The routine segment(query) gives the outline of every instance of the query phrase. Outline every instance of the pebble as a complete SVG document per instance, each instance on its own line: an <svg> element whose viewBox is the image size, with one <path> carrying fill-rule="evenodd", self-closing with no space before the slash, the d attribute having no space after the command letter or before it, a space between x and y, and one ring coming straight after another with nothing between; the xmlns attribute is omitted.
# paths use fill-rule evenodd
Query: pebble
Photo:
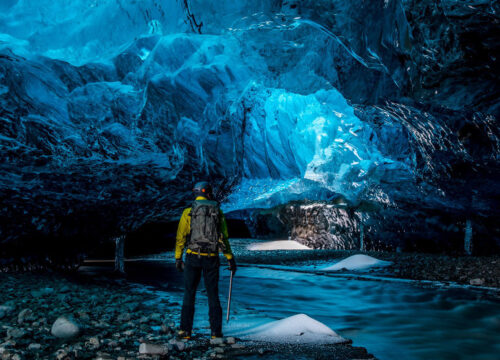
<svg viewBox="0 0 500 360"><path fill-rule="evenodd" d="M474 278L476 279L471 279L469 283L471 284L469 285L480 286L484 285L484 279L478 278Z"/></svg>
<svg viewBox="0 0 500 360"><path fill-rule="evenodd" d="M226 343L230 345L231 345L236 343L236 339L233 337L230 337L226 338Z"/></svg>
<svg viewBox="0 0 500 360"><path fill-rule="evenodd" d="M70 287L65 285L59 289L59 293L66 293L71 291Z"/></svg>
<svg viewBox="0 0 500 360"><path fill-rule="evenodd" d="M35 350L35 351L40 349L41 348L41 344L35 343L31 343L30 345L29 343L28 350Z"/></svg>
<svg viewBox="0 0 500 360"><path fill-rule="evenodd" d="M64 349L59 349L56 353L56 359L61 360L65 358L68 354L67 353Z"/></svg>
<svg viewBox="0 0 500 360"><path fill-rule="evenodd" d="M170 333L174 331L168 326L164 324L162 324L160 329L160 333L167 334L169 334Z"/></svg>
<svg viewBox="0 0 500 360"><path fill-rule="evenodd" d="M44 296L52 294L54 291L54 289L52 288L47 287L39 290L35 290L31 291L31 295L35 298L37 298L44 297Z"/></svg>
<svg viewBox="0 0 500 360"><path fill-rule="evenodd" d="M83 311L81 311L77 313L77 316L83 321L89 321L90 319L90 317L87 312Z"/></svg>
<svg viewBox="0 0 500 360"><path fill-rule="evenodd" d="M215 339L210 339L210 344L215 345L219 345L224 344L224 339L222 338L213 338Z"/></svg>
<svg viewBox="0 0 500 360"><path fill-rule="evenodd" d="M141 354L160 355L164 355L168 354L168 347L161 345L150 344L146 343L141 343L139 349L139 353Z"/></svg>
<svg viewBox="0 0 500 360"><path fill-rule="evenodd" d="M7 337L10 338L18 339L21 338L26 335L27 332L24 330L20 328L12 328L7 330Z"/></svg>
<svg viewBox="0 0 500 360"><path fill-rule="evenodd" d="M120 322L127 322L131 320L131 316L130 313L123 313L121 314L117 317L117 320Z"/></svg>
<svg viewBox="0 0 500 360"><path fill-rule="evenodd" d="M10 306L2 305L0 307L0 319L1 319L6 316L10 314L14 311L14 308Z"/></svg>
<svg viewBox="0 0 500 360"><path fill-rule="evenodd" d="M28 321L32 321L36 320L36 318L32 310L30 309L23 309L18 315L18 324L21 324Z"/></svg>
<svg viewBox="0 0 500 360"><path fill-rule="evenodd" d="M78 335L80 331L79 327L76 323L69 319L63 316L61 316L56 320L52 326L51 331L52 335L59 338L70 338Z"/></svg>
<svg viewBox="0 0 500 360"><path fill-rule="evenodd" d="M91 337L88 342L90 346L94 349L97 349L101 346L100 341L98 337Z"/></svg>
<svg viewBox="0 0 500 360"><path fill-rule="evenodd" d="M172 339L167 343L173 346L176 349L180 351L184 351L186 348L186 343L175 339Z"/></svg>
<svg viewBox="0 0 500 360"><path fill-rule="evenodd" d="M157 322L161 321L161 314L157 313L155 313L151 315L150 318L153 321L159 321Z"/></svg>

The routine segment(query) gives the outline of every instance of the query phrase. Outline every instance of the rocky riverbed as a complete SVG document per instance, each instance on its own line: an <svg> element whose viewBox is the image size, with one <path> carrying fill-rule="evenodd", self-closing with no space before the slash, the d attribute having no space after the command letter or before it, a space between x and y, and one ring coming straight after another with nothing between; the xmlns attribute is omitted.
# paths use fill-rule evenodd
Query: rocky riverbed
<svg viewBox="0 0 500 360"><path fill-rule="evenodd" d="M246 239L232 239L231 243L239 263L258 264L276 264L289 265L313 263L319 261L334 262L353 255L362 253L386 261L391 261L392 265L386 268L382 272L385 276L416 280L423 280L447 282L454 282L459 284L466 285L500 288L500 255L482 256L455 256L439 254L384 252L349 250L316 250L298 251L294 250L254 251L248 250L246 246L252 242ZM370 272L381 273L378 268Z"/></svg>
<svg viewBox="0 0 500 360"><path fill-rule="evenodd" d="M210 340L201 336L190 341L181 341L175 337L181 304L164 297L159 298L145 287L138 286L125 280L101 277L93 278L80 273L69 275L48 272L43 274L0 274L0 358L12 360L29 359L140 359L157 358L182 359L251 359L255 358L288 359L292 357L304 359L369 359L374 358L363 348L353 347L348 344L312 346L304 345L276 345L265 343L246 342L233 338Z"/></svg>
<svg viewBox="0 0 500 360"><path fill-rule="evenodd" d="M416 253L383 252L350 250L284 250L262 251L248 250L248 245L254 243L254 239L231 239L231 246L239 264L260 265L299 265L315 264L319 262L332 263L356 254L365 254L381 260L392 262L392 265L382 269L372 269L367 273L374 273L388 277L416 280L435 281L465 285L496 288L500 290L500 255L482 256L456 256L440 254ZM149 259L159 259L171 260L173 256L172 252L149 256Z"/></svg>

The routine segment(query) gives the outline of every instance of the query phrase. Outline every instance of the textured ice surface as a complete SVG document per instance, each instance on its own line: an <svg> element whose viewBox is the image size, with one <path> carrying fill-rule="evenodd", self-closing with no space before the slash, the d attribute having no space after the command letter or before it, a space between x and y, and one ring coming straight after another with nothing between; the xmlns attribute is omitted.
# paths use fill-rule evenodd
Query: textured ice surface
<svg viewBox="0 0 500 360"><path fill-rule="evenodd" d="M32 0L14 1L6 0L0 7L0 32L12 36L11 44L25 53L38 53L49 57L68 61L74 64L81 65L86 63L107 60L122 51L124 46L140 36L151 34L166 34L188 28L183 19L183 10L178 1L172 0L161 1L149 0L126 2L111 0L72 1L68 2L64 0L44 1Z"/></svg>
<svg viewBox="0 0 500 360"><path fill-rule="evenodd" d="M334 265L323 268L322 270L329 271L336 271L345 269L348 270L364 270L375 267L380 267L387 266L392 263L388 261L384 261L365 255L361 254L357 254L342 260Z"/></svg>
<svg viewBox="0 0 500 360"><path fill-rule="evenodd" d="M290 240L279 240L281 241L262 242L250 244L248 247L248 250L258 251L265 250L309 250L310 248L296 241Z"/></svg>
<svg viewBox="0 0 500 360"><path fill-rule="evenodd" d="M25 0L0 3L0 197L5 200L1 209L1 240L73 238L103 240L133 231L145 223L177 219L195 181L207 177L217 186L224 211L267 208L293 201L333 201L342 197L347 207L341 217L344 225L367 221L366 241L384 248L391 233L398 247L403 234L419 240L426 231L429 239L453 237L452 244L459 244L465 217L473 217L474 229L487 234L474 237L493 240L489 218L498 214L498 160L500 152L497 85L492 58L498 42L488 2L474 3L451 1L436 10L432 1L325 1L303 2L236 1L232 2L153 0L127 2L114 0L72 1ZM314 222L322 231L332 223L316 213ZM379 211L370 213L360 205L368 201L378 204ZM409 247L418 247L423 242L408 241ZM351 230L350 239L359 237ZM476 38L484 39L479 48Z"/></svg>
<svg viewBox="0 0 500 360"><path fill-rule="evenodd" d="M284 319L271 322L247 331L240 336L243 338L260 341L290 343L316 343L329 344L346 342L347 340L338 335L330 328L318 321L304 314L298 314Z"/></svg>

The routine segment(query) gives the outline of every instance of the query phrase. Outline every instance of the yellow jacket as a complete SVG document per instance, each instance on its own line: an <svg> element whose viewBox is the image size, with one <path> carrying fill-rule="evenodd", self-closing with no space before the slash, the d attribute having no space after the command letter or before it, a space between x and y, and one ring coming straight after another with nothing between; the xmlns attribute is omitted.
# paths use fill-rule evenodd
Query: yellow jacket
<svg viewBox="0 0 500 360"><path fill-rule="evenodd" d="M191 207L184 210L180 219L177 232L176 238L175 259L181 259L186 242L186 238L190 233L191 230L190 226L191 218L189 215L191 211ZM229 238L228 233L227 224L224 215L221 210L221 226L222 240L225 246L224 254L229 261L233 257L231 249L228 238ZM202 196L198 196L195 200L209 200Z"/></svg>

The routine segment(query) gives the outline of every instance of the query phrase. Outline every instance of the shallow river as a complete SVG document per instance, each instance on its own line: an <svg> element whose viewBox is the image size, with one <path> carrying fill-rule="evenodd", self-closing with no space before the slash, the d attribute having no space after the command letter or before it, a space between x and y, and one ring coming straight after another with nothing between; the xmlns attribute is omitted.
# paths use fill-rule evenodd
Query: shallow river
<svg viewBox="0 0 500 360"><path fill-rule="evenodd" d="M241 268L234 282L233 294L236 314L232 317L226 332L236 332L239 328L263 323L273 319L279 319L299 313L303 313L329 326L343 337L352 339L354 345L365 347L380 359L499 359L500 349L500 308L498 302L477 299L476 295L461 289L448 290L431 288L427 289L408 283L355 280L276 270L253 268ZM227 289L227 278L223 277L221 287Z"/></svg>
<svg viewBox="0 0 500 360"><path fill-rule="evenodd" d="M246 329L271 321L302 313L324 323L342 336L353 340L353 345L365 347L379 359L395 360L408 359L476 359L487 360L500 359L500 302L463 288L451 289L430 287L426 288L409 281L384 281L351 279L347 277L335 277L294 271L290 268L286 270L241 265L234 280L231 321L224 328L224 335L238 335ZM198 296L195 326L208 332L206 295L202 291ZM225 314L228 284L228 270L221 270L220 293ZM177 276L178 281L165 287L158 285L154 287L166 289L180 301L181 278Z"/></svg>

